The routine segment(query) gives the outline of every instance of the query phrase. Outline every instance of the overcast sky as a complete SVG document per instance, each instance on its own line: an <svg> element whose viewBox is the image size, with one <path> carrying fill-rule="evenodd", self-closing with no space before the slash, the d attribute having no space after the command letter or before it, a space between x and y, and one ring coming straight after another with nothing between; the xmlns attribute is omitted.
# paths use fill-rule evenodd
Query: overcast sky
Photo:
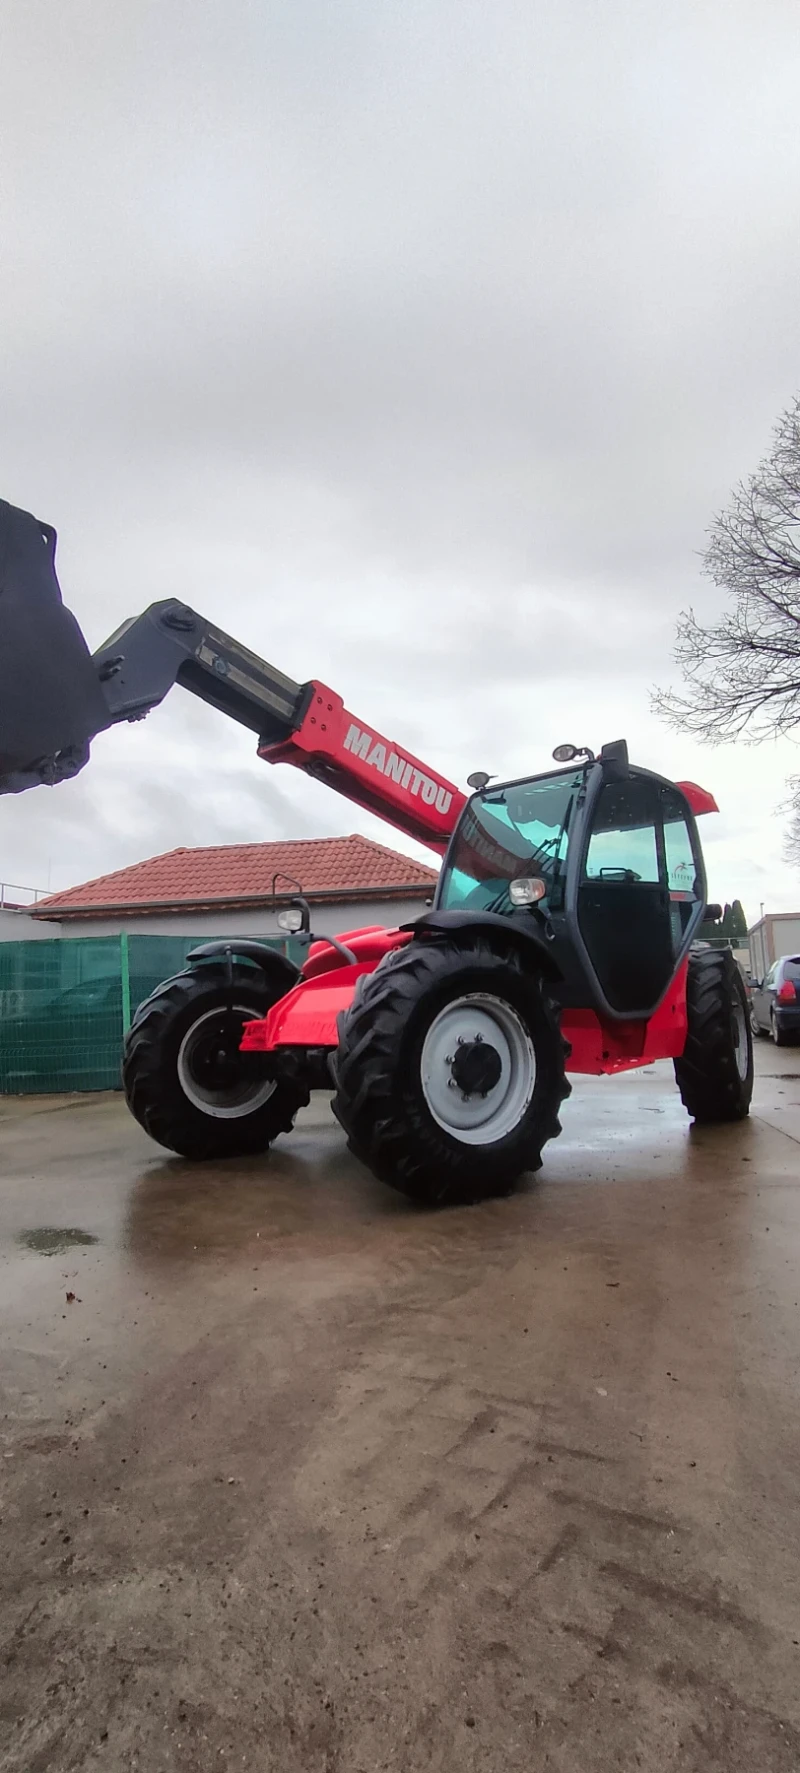
<svg viewBox="0 0 800 1773"><path fill-rule="evenodd" d="M60 582L92 645L153 598L180 595L296 678L322 677L361 715L461 782L477 766L502 775L546 768L554 743L627 737L636 761L712 788L723 811L703 824L712 896L788 910L800 900L800 881L781 859L783 780L800 762L792 744L706 751L655 721L648 689L674 679L670 656L679 609L716 607L697 560L710 518L766 449L776 416L800 387L800 12L785 0L397 0L3 0L0 17L0 493L58 527ZM146 723L101 737L80 779L0 803L0 878L56 889L177 845L361 831L412 850L383 825L293 771L259 764L251 737L178 690Z"/></svg>

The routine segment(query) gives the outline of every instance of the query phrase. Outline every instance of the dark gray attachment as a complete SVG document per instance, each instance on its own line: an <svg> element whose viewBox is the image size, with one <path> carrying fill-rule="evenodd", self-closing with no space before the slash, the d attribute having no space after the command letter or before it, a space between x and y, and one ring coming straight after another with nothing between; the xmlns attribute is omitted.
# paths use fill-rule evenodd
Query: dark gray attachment
<svg viewBox="0 0 800 1773"><path fill-rule="evenodd" d="M30 514L0 499L0 792L17 792L41 782L60 780L77 773L88 759L90 739L113 723L87 646L75 618L64 605L55 567L56 531Z"/></svg>
<svg viewBox="0 0 800 1773"><path fill-rule="evenodd" d="M0 794L58 782L77 774L89 759L89 743L96 734L118 722L138 720L158 705L176 683L258 735L260 742L271 744L287 740L300 724L312 693L311 685L299 685L175 598L153 604L123 625L91 656L74 616L64 607L55 571L55 530L28 514L0 500Z"/></svg>
<svg viewBox="0 0 800 1773"><path fill-rule="evenodd" d="M163 700L176 682L269 742L286 739L301 720L309 691L248 650L181 601L172 599L151 604L142 614L125 622L92 657L113 722L141 718Z"/></svg>

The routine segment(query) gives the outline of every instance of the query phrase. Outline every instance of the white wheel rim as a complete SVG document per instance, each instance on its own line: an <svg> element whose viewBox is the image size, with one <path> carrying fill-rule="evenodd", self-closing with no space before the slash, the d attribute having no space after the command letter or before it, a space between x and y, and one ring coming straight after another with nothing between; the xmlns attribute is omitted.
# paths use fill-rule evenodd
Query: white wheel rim
<svg viewBox="0 0 800 1773"><path fill-rule="evenodd" d="M435 1123L462 1144L481 1147L501 1140L517 1128L533 1097L537 1072L534 1045L522 1019L508 1002L489 994L472 993L452 1001L435 1017L426 1034L421 1054L421 1084L426 1105ZM489 1044L500 1060L500 1078L485 1094L467 1094L454 1083L453 1062L461 1046L477 1042Z"/></svg>
<svg viewBox="0 0 800 1773"><path fill-rule="evenodd" d="M746 1080L749 1068L748 1033L747 1019L743 1005L737 998L734 1004L733 1013L733 1035L737 1069L740 1080Z"/></svg>
<svg viewBox="0 0 800 1773"><path fill-rule="evenodd" d="M273 1079L243 1077L240 1084L231 1088L217 1089L204 1085L192 1069L192 1059L197 1057L202 1044L210 1035L208 1024L214 1021L220 1024L227 1013L226 1007L218 1006L206 1012L194 1022L184 1037L179 1050L177 1062L177 1074L183 1092L187 1099L198 1111L211 1118L223 1120L235 1120L255 1113L273 1094L277 1086ZM238 1004L233 1006L233 1013L244 1021L258 1019L262 1013L258 1010Z"/></svg>

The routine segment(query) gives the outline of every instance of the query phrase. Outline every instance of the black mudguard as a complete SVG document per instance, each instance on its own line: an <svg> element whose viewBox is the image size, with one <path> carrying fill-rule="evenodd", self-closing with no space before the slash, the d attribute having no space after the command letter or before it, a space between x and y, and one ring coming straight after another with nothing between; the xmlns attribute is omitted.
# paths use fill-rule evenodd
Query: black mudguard
<svg viewBox="0 0 800 1773"><path fill-rule="evenodd" d="M206 943L191 951L187 958L187 966L193 968L196 963L206 964L217 960L226 966L237 958L243 958L253 963L266 975L276 983L281 983L284 995L296 984L301 972L295 964L268 944L253 940L242 939L230 941L222 940Z"/></svg>
<svg viewBox="0 0 800 1773"><path fill-rule="evenodd" d="M529 910L511 917L489 912L430 910L412 923L401 926L404 930L411 930L417 936L424 937L428 933L454 934L462 930L483 930L490 934L501 933L524 953L534 951L543 977L556 983L564 977L548 943Z"/></svg>

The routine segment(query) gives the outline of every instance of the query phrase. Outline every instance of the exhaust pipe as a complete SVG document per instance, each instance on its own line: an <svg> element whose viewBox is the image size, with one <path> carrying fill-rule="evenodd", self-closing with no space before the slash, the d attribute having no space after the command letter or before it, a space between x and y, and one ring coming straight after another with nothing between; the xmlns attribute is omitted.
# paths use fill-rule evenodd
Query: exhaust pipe
<svg viewBox="0 0 800 1773"><path fill-rule="evenodd" d="M56 530L24 511L0 499L0 793L18 792L38 784L56 782L78 773L88 760L90 739L113 723L87 644L75 618L64 605L55 569Z"/></svg>

